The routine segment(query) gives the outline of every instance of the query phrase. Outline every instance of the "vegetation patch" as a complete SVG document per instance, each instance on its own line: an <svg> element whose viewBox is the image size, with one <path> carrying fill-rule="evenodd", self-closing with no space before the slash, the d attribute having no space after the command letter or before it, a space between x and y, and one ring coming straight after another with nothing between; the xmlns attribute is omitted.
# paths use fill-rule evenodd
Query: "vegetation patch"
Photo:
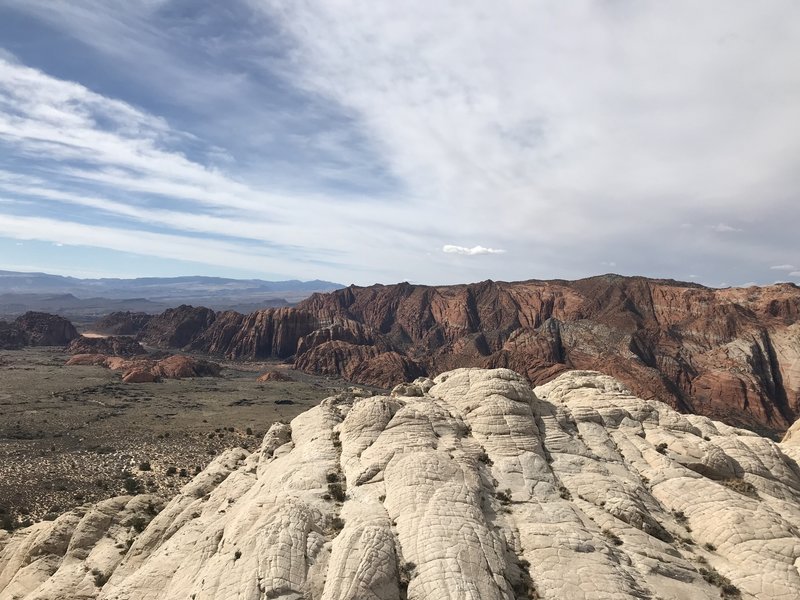
<svg viewBox="0 0 800 600"><path fill-rule="evenodd" d="M699 569L699 572L705 581L720 588L721 589L723 598L737 598L741 597L741 592L729 579L718 572L711 566L707 566Z"/></svg>

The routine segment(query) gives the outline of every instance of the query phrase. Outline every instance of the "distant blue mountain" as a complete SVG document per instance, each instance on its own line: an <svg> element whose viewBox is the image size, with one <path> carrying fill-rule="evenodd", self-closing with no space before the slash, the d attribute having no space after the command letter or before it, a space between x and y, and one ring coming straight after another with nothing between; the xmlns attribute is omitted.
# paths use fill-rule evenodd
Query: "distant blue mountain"
<svg viewBox="0 0 800 600"><path fill-rule="evenodd" d="M10 314L32 310L46 310L58 313L80 314L85 309L94 315L121 309L130 305L129 310L144 310L148 312L159 312L168 307L183 304L201 305L216 309L253 310L260 307L292 305L316 292L328 292L343 288L342 284L320 280L306 281L295 280L281 281L195 276L171 277L149 277L129 279L111 278L86 279L42 273L29 273L0 270L0 314Z"/></svg>

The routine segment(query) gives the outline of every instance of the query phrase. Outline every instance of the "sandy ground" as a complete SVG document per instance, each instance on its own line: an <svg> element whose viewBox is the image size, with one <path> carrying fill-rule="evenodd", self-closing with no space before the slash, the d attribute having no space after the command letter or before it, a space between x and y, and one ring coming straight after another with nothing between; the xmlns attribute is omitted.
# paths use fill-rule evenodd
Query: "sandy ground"
<svg viewBox="0 0 800 600"><path fill-rule="evenodd" d="M138 489L170 496L225 447L241 446L254 449L272 422L291 419L324 398L350 386L346 382L315 377L289 370L286 365L275 363L226 364L221 377L179 380L145 384L122 384L119 374L101 367L63 366L68 357L61 348L33 348L16 351L0 351L0 526L25 524L56 515L75 506ZM255 376L268 369L284 370L297 381L258 383Z"/></svg>

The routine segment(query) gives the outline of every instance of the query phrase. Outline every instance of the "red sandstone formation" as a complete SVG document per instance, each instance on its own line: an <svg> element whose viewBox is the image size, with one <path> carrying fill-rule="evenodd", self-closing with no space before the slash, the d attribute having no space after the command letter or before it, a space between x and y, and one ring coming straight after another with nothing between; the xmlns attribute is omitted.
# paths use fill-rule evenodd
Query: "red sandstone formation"
<svg viewBox="0 0 800 600"><path fill-rule="evenodd" d="M284 373L277 371L268 371L257 377L256 381L261 382L291 382L295 380L292 377Z"/></svg>
<svg viewBox="0 0 800 600"><path fill-rule="evenodd" d="M697 285L636 277L604 276L576 281L483 282L478 284L434 287L407 284L350 288L313 296L292 309L266 309L247 315L182 307L152 320L148 343L208 352L231 358L277 358L293 360L296 368L315 373L342 376L355 382L386 387L424 373L431 375L460 366L506 366L525 374L534 384L542 384L567 368L595 369L623 380L638 396L663 400L677 408L768 431L784 431L800 414L800 289L788 283L759 288L713 290Z"/></svg>
<svg viewBox="0 0 800 600"><path fill-rule="evenodd" d="M45 313L29 311L11 323L0 321L0 348L9 349L15 349L27 346L64 346L80 335L70 321L62 317Z"/></svg>
<svg viewBox="0 0 800 600"><path fill-rule="evenodd" d="M222 368L217 363L182 355L174 355L158 360L143 358L128 359L120 357L111 357L101 354L76 354L67 361L66 366L102 366L117 371L122 371L122 381L126 383L145 383L154 382L164 379L177 379L199 377L219 377Z"/></svg>
<svg viewBox="0 0 800 600"><path fill-rule="evenodd" d="M85 337L81 336L72 341L67 348L67 352L74 354L102 354L116 356L129 357L145 355L147 352L140 344L130 337L118 337L114 336L104 337Z"/></svg>

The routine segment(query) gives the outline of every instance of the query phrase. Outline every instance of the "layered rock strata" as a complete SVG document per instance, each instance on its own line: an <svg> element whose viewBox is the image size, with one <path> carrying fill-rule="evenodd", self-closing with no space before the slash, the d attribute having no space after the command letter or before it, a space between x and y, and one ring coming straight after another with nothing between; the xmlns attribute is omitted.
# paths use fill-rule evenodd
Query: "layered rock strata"
<svg viewBox="0 0 800 600"><path fill-rule="evenodd" d="M594 372L572 371L533 391L524 378L509 370L462 369L397 387L391 395L363 397L351 393L332 397L290 422L272 425L256 453L233 449L218 458L148 523L147 497L120 498L0 538L0 600L96 598L107 600L225 599L499 599L538 598L574 600L646 598L675 599L734 598L791 600L800 597L800 447L793 439L781 444L700 416L682 415L662 403L633 396L619 381Z"/></svg>
<svg viewBox="0 0 800 600"><path fill-rule="evenodd" d="M348 288L327 294L316 294L292 309L268 309L245 315L182 306L152 319L140 336L145 344L213 353L234 359L280 358L292 362L295 368L312 373L343 377L354 382L387 388L418 376L469 366L514 368L536 386L569 369L597 369L619 378L641 397L659 399L682 411L700 414L774 434L785 431L800 415L800 289L789 283L758 288L712 289L690 284L636 277L603 276L577 281L482 282L478 284L434 287L406 284Z"/></svg>

